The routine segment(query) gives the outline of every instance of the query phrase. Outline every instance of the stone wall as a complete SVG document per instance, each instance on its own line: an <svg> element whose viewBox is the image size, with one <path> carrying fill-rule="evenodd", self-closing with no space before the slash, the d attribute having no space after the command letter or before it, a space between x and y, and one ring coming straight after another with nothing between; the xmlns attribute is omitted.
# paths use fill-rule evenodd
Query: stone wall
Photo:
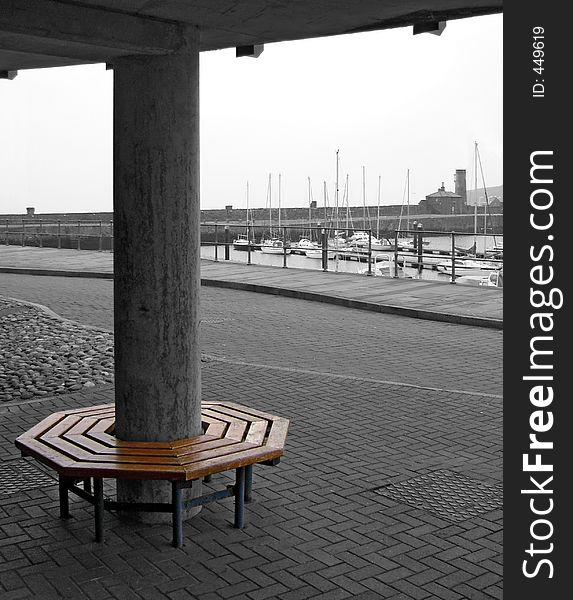
<svg viewBox="0 0 573 600"><path fill-rule="evenodd" d="M47 233L56 234L58 220L60 224L60 230L70 240L71 248L76 246L76 235L79 229L87 244L87 238L92 236L94 245L100 233L100 221L105 237L110 236L112 229L113 213L68 213L0 215L0 243L4 242L6 231L10 232L10 243L17 243L21 238L20 232L23 219L27 237L31 235L30 245L37 245L32 241L37 239L37 234L39 230L47 242ZM348 223L351 228L379 230L381 236L392 236L397 228L406 229L408 224L407 208L397 205L380 207L380 218L378 223L376 206L367 207L365 220L363 207L350 207L348 215ZM409 210L409 220L411 228L414 221L421 221L425 231L454 231L468 233L473 232L474 224L473 206L464 214L432 214L422 211L424 207L419 205L410 205ZM202 230L206 241L212 241L215 232L214 223L221 225L219 239L223 239L223 226L226 222L231 225L232 234L240 233L246 222L246 209L242 208L232 209L207 209L201 211ZM309 222L309 207L281 209L281 225L291 227L297 225L301 228L292 231L293 236L302 235ZM330 208L326 211L321 207L311 210L311 223L313 227L334 226L335 220L334 210ZM269 210L264 208L250 209L250 221L256 228L258 235L269 228ZM503 213L496 207L488 218L488 228L493 227L495 233L503 234ZM345 229L347 222L347 208L338 208L338 228ZM278 225L278 208L272 210L272 226L276 229ZM483 210L478 219L478 229L483 227ZM78 229L78 221L83 222ZM403 215L400 222L400 211Z"/></svg>

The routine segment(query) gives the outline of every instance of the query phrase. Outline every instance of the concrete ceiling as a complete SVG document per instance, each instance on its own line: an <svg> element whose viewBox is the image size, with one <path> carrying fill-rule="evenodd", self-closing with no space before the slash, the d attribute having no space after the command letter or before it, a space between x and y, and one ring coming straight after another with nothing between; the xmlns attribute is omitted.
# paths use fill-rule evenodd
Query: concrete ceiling
<svg viewBox="0 0 573 600"><path fill-rule="evenodd" d="M190 24L199 28L201 33L201 51L334 35L412 25L502 12L502 0L108 0L0 0L0 71L113 61L114 57L132 54L162 54L176 51L180 42L181 24Z"/></svg>

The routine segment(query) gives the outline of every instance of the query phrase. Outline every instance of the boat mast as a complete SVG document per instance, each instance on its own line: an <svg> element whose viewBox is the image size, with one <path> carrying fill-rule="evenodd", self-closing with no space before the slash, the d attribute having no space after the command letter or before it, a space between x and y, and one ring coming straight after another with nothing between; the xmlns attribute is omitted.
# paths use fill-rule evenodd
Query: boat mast
<svg viewBox="0 0 573 600"><path fill-rule="evenodd" d="M474 255L477 256L477 206L478 202L477 189L477 140L474 146Z"/></svg>
<svg viewBox="0 0 573 600"><path fill-rule="evenodd" d="M366 205L365 184L365 166L363 166L362 171L362 187L363 195L362 193L363 199L363 229L366 229Z"/></svg>
<svg viewBox="0 0 573 600"><path fill-rule="evenodd" d="M272 226L272 190L271 177L271 173L269 173L268 185L268 189L267 193L269 208L269 237L271 238L273 237Z"/></svg>
<svg viewBox="0 0 573 600"><path fill-rule="evenodd" d="M338 238L339 220L339 155L339 149L336 152L336 179L335 202L335 230L334 241L335 247L338 251L339 236ZM337 252L335 255L335 272L338 272L339 260Z"/></svg>
<svg viewBox="0 0 573 600"><path fill-rule="evenodd" d="M339 151L337 148L336 155L336 177L335 200L335 227L337 231L339 224L338 206L339 188ZM336 236L336 230L335 232L335 238Z"/></svg>
<svg viewBox="0 0 573 600"><path fill-rule="evenodd" d="M327 185L325 180L323 183L324 192L323 190L324 200L324 225L325 229L327 226L328 220L328 216L327 195Z"/></svg>
<svg viewBox="0 0 573 600"><path fill-rule="evenodd" d="M409 169L407 169L407 230L409 233L410 229L410 212L409 191Z"/></svg>
<svg viewBox="0 0 573 600"><path fill-rule="evenodd" d="M484 233L483 240L484 238L483 254L483 258L486 258L487 238L487 214L488 208L487 193L485 187L485 182L482 180L484 191Z"/></svg>
<svg viewBox="0 0 573 600"><path fill-rule="evenodd" d="M281 220L281 175L279 172L278 179L278 222L279 234L280 236Z"/></svg>
<svg viewBox="0 0 573 600"><path fill-rule="evenodd" d="M346 197L346 227L347 231L346 234L348 234L351 219L350 218L349 197L349 176L347 173L346 180L345 188L345 192L344 196Z"/></svg>
<svg viewBox="0 0 573 600"><path fill-rule="evenodd" d="M380 210L381 188L381 177L379 174L378 188L377 209L377 236L376 234L377 239L380 239Z"/></svg>
<svg viewBox="0 0 573 600"><path fill-rule="evenodd" d="M407 176L404 189L403 192L401 207L398 224L398 231L401 232L401 224L403 215L404 201L408 185L409 175L409 171L407 171Z"/></svg>
<svg viewBox="0 0 573 600"><path fill-rule="evenodd" d="M484 193L484 244L483 257L486 258L487 236L487 214L489 210L489 205L486 185L485 180L483 173L483 169L481 161L481 156L479 155L479 151L476 146L476 152L479 163L480 171L481 174Z"/></svg>
<svg viewBox="0 0 573 600"><path fill-rule="evenodd" d="M249 183L247 179L246 186L246 226L247 240L248 244L250 242L249 227Z"/></svg>
<svg viewBox="0 0 573 600"><path fill-rule="evenodd" d="M309 176L308 179L308 194L309 214L308 212L309 218L309 238L312 242L312 220L311 213L312 201L312 197L311 180Z"/></svg>

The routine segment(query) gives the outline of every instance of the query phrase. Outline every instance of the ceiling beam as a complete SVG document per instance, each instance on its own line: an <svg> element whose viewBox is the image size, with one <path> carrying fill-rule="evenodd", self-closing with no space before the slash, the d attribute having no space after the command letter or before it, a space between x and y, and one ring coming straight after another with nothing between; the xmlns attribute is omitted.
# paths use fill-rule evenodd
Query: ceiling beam
<svg viewBox="0 0 573 600"><path fill-rule="evenodd" d="M452 20L502 13L502 8L494 3L490 6L461 8L453 10L420 10L393 18L384 19L379 22L374 23L364 26L349 29L344 33L360 33L380 30L425 24L437 22L445 22Z"/></svg>
<svg viewBox="0 0 573 600"><path fill-rule="evenodd" d="M108 62L115 57L135 54L154 55L169 54L177 51L183 43L183 25L172 22L57 2L52 0L2 0L0 14L0 49L17 53L44 53L48 56L83 62Z"/></svg>

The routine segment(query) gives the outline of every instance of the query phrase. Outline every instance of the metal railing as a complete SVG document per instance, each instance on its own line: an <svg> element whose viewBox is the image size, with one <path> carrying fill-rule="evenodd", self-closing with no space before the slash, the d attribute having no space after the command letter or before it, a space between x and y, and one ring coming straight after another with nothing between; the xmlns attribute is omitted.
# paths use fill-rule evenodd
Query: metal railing
<svg viewBox="0 0 573 600"><path fill-rule="evenodd" d="M30 246L34 247L73 248L79 250L113 251L113 221L90 221L86 220L66 221L59 220L53 221L33 218L35 219L5 220L2 229L2 241L6 246L11 245Z"/></svg>
<svg viewBox="0 0 573 600"><path fill-rule="evenodd" d="M253 251L260 248L264 238L277 237L282 243L282 267L288 269L288 256L291 251L297 251L296 242L292 238L306 237L316 242L321 253L321 269L328 272L330 258L349 258L367 263L366 275L373 275L373 266L379 260L393 256L393 276L398 278L400 265L408 264L420 274L424 268L435 268L437 258L449 262L450 283L456 283L458 261L465 255L473 261L487 263L502 268L503 244L496 255L495 251L486 252L485 243L481 256L475 246L464 248L456 246L462 238L482 239L484 234L399 229L394 231L393 239L389 238L385 250L373 249L373 233L371 229L312 226L301 224L269 228L268 223L263 225L228 223L206 223L201 224L201 246L214 246L214 261L220 261L219 250L223 246L223 260L231 260L230 251L238 234L242 237L247 253L247 264L252 264ZM61 220L53 221L34 218L33 219L5 220L0 235L0 239L6 246L11 245L62 248L73 248L79 250L113 251L113 221ZM434 236L450 236L449 249L425 251L423 246ZM360 244L350 248L336 245L336 240L343 234L348 234L365 233ZM503 236L495 236L502 241Z"/></svg>
<svg viewBox="0 0 573 600"><path fill-rule="evenodd" d="M442 257L449 262L450 272L450 283L456 284L456 268L460 263L456 262L464 258L470 258L474 262L491 265L495 268L503 268L503 248L487 250L485 242L481 257L477 250L477 239L484 236L473 233L449 232L451 240L449 251L438 252L434 251L430 253L424 252L424 245L427 241L428 236L438 236L443 237L449 234L438 231L410 230L396 230L394 234L394 277L398 277L399 257L403 256L403 264L405 264L405 257L415 255L417 260L409 262L421 273L424 267L424 259L428 260ZM474 244L469 248L461 248L456 245L456 235L458 240L464 237L474 238ZM400 235L411 236L412 246L406 249L404 244L401 240ZM498 238L502 241L504 237L499 234Z"/></svg>
<svg viewBox="0 0 573 600"><path fill-rule="evenodd" d="M329 271L328 262L332 255L345 256L354 253L354 258L368 264L366 275L373 275L373 266L379 260L393 255L393 277L399 277L400 262L404 267L407 263L421 274L424 268L435 268L437 260L450 262L450 283L456 283L458 260L465 256L473 261L491 264L500 269L503 264L502 256L503 250L488 256L485 247L481 257L475 247L462 249L455 244L464 238L475 238L476 234L471 233L396 229L393 236L381 254L373 248L373 233L371 229L359 229L296 225L274 228L273 236L282 242L282 268L288 268L287 255L297 245L290 240L294 231L318 242L322 254L321 259L322 271ZM268 225L241 225L234 223L201 223L202 237L201 246L214 246L214 262L220 261L219 248L223 247L223 260L230 260L230 251L235 241L234 237L239 231L245 243L247 254L247 264L252 264L252 252L260 248L264 236L271 237L271 231ZM361 232L367 235L367 241L353 248L333 246L332 241L342 234L355 234ZM449 236L451 241L448 249L424 251L425 244L432 236ZM504 236L497 236L501 241Z"/></svg>
<svg viewBox="0 0 573 600"><path fill-rule="evenodd" d="M377 261L371 247L372 229L353 229L296 225L283 226L270 229L268 225L242 225L223 223L201 223L202 231L211 228L212 236L202 234L201 246L214 246L214 261L219 262L219 246L223 246L224 254L224 260L230 260L230 249L234 244L232 230L240 233L245 241L247 256L247 264L252 264L252 253L263 245L265 236L269 239L274 238L282 242L282 250L283 268L288 268L288 255L293 249L297 252L296 242L291 242L291 234L299 232L300 236L316 241L319 245L316 249L321 251L321 267L323 271L328 271L328 262L333 253L341 255L349 249L331 243L337 238L338 234L363 232L368 235L368 246L354 248L355 259L368 264L367 275L373 275L372 264ZM259 242L255 241L259 232ZM210 236L211 240L202 239Z"/></svg>

